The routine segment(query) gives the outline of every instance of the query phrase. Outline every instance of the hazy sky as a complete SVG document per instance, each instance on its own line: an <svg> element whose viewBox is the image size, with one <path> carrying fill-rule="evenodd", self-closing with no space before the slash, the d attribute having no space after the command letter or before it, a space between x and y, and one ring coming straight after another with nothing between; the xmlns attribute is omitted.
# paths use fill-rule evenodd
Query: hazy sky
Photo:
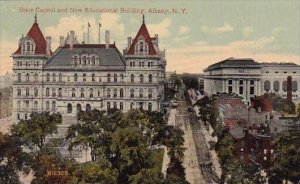
<svg viewBox="0 0 300 184"><path fill-rule="evenodd" d="M211 64L230 57L243 57L252 58L260 62L292 62L300 64L300 5L299 1L219 1L169 1L165 2L155 1L139 1L35 1L27 2L11 1L0 1L0 75L7 71L11 72L12 60L10 56L17 48L19 40L22 34L26 35L33 23L36 9L55 8L55 12L37 12L39 25L44 35L52 37L52 51L57 48L60 35L66 36L68 31L75 30L78 40L82 41L84 32L87 32L87 23L91 23L90 34L90 43L98 43L98 23L101 22L101 40L104 41L104 30L108 28L111 32L111 42L115 41L117 46L121 52L126 46L128 36L134 37L142 23L142 13L120 13L121 8L131 8L132 11L141 9L145 11L145 21L151 36L158 33L160 49L166 49L167 65L167 71L201 73L204 68ZM100 13L84 12L85 8L104 9L114 8L118 13ZM166 14L149 12L150 7L162 10L169 10ZM70 12L70 8L83 9L83 12ZM20 12L21 8L33 9L33 12ZM58 12L58 9L67 9L67 12ZM178 10L177 14L173 13L173 9ZM184 8L186 13L181 13Z"/></svg>

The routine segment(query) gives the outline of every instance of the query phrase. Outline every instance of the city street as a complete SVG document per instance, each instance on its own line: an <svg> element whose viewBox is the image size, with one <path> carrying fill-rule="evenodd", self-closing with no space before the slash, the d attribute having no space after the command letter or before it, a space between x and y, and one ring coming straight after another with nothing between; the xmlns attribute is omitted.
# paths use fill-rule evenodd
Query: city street
<svg viewBox="0 0 300 184"><path fill-rule="evenodd" d="M186 149L183 164L186 169L186 175L187 181L194 184L201 183L217 183L220 169L215 169L216 164L219 167L216 155L214 153L213 156L208 148L207 141L211 139L204 137L209 135L205 128L201 126L201 122L197 118L190 103L186 104L188 103L183 98L183 90L180 91L180 97L181 97L178 101L178 106L176 110L175 121L175 126L181 128L184 132L185 145L184 146ZM172 109L174 114L175 109Z"/></svg>

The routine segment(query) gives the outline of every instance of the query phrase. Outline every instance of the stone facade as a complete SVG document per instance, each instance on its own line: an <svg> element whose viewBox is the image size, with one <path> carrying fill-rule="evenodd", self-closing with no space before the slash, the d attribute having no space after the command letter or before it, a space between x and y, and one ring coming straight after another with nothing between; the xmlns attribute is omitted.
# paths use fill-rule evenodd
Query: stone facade
<svg viewBox="0 0 300 184"><path fill-rule="evenodd" d="M160 50L158 44L158 34L154 37L150 37L144 20L134 40L128 39L128 45L121 54L116 45L109 42L109 31L106 31L105 40L105 44L79 44L76 38L74 30L65 38L60 36L60 46L53 53L51 50L51 37L44 37L36 21L26 36L20 39L18 50L12 55L13 59L13 120L16 121L29 118L30 114L35 111L40 112L44 111L59 112L65 116L76 116L77 112L81 110L88 110L93 109L106 110L114 108L119 109L125 112L136 108L152 111L161 111L161 103L164 98L165 69L166 63L165 52Z"/></svg>
<svg viewBox="0 0 300 184"><path fill-rule="evenodd" d="M223 61L214 64L210 66L204 70L204 90L208 95L220 93L230 93L237 94L245 99L243 100L250 106L250 99L255 96L259 96L265 93L275 93L283 97L283 98L287 97L287 77L292 75L292 95L293 101L298 101L300 95L300 91L298 86L300 82L300 66L292 63L258 63L251 59L240 59L230 58Z"/></svg>

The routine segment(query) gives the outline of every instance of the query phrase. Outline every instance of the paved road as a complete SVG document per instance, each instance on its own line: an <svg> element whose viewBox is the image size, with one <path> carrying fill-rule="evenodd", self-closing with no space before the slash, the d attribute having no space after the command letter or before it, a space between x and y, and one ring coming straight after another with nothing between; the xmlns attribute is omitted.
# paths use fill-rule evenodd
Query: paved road
<svg viewBox="0 0 300 184"><path fill-rule="evenodd" d="M185 147L187 148L183 164L186 169L186 175L187 179L190 183L194 183L209 184L217 183L218 179L213 166L212 161L211 155L206 142L202 129L201 122L199 122L194 112L187 112L188 107L193 108L190 102L187 102L183 99L181 97L178 101L179 105L177 108L175 126L180 127L185 133L184 138L185 136ZM184 96L183 95L183 90L180 90L181 94L180 97Z"/></svg>

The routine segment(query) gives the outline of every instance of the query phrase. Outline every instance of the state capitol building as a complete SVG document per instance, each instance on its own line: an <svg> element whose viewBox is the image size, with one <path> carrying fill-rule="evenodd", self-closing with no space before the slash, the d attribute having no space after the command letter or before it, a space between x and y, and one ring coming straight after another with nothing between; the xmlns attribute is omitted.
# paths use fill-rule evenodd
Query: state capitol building
<svg viewBox="0 0 300 184"><path fill-rule="evenodd" d="M165 70L166 65L165 52L160 50L158 44L158 35L150 37L143 17L142 24L135 38L128 37L127 42L127 47L121 53L114 43L110 43L109 31L105 31L105 44L100 44L79 43L73 30L65 37L60 35L60 45L53 53L51 49L51 37L45 37L41 31L35 16L35 21L26 36L22 36L19 41L17 50L12 54L13 62L13 113L12 120L17 121L20 119L28 119L32 112L41 112L45 111L54 112L58 112L66 116L76 116L78 111L83 110L99 109L100 110L119 109L125 112L134 109L141 109L151 111L161 111L161 103L164 98Z"/></svg>

